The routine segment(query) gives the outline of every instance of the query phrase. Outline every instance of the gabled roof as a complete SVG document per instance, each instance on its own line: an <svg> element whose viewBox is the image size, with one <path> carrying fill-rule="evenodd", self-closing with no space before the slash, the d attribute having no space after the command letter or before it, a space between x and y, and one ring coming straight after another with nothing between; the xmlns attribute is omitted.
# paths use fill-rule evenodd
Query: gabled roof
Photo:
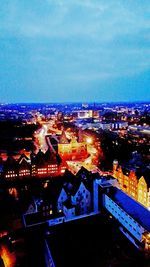
<svg viewBox="0 0 150 267"><path fill-rule="evenodd" d="M7 160L5 161L4 162L4 171L11 170L11 169L15 169L19 166L18 165L16 161L12 156L8 156Z"/></svg>
<svg viewBox="0 0 150 267"><path fill-rule="evenodd" d="M146 168L145 170L137 172L137 176L139 180L142 176L143 176L147 184L148 188L150 188L150 169Z"/></svg>
<svg viewBox="0 0 150 267"><path fill-rule="evenodd" d="M19 165L23 160L29 161L29 159L24 153L22 154L21 155L19 159L18 160Z"/></svg>
<svg viewBox="0 0 150 267"><path fill-rule="evenodd" d="M20 162L18 166L20 170L21 169L27 169L25 168L30 169L31 166L30 165L26 160L24 157L21 162Z"/></svg>
<svg viewBox="0 0 150 267"><path fill-rule="evenodd" d="M40 149L36 155L36 159L35 157L36 164L40 166L44 166L46 162L45 159L45 155Z"/></svg>

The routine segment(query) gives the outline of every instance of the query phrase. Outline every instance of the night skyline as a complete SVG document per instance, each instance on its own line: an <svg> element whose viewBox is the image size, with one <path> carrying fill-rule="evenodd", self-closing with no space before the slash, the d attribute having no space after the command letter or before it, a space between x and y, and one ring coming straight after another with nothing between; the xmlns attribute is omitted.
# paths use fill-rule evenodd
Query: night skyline
<svg viewBox="0 0 150 267"><path fill-rule="evenodd" d="M149 35L150 23L149 17L150 7L149 1L145 0L134 3L130 0L126 1L116 1L111 0L107 3L104 1L77 1L72 0L68 3L64 0L60 1L42 0L37 1L33 0L29 1L25 0L22 1L16 0L14 1L2 1L0 13L0 36L1 40L0 45L0 60L1 64L0 73L0 102L31 102L83 102L150 101L149 86L150 51L149 49L150 39Z"/></svg>

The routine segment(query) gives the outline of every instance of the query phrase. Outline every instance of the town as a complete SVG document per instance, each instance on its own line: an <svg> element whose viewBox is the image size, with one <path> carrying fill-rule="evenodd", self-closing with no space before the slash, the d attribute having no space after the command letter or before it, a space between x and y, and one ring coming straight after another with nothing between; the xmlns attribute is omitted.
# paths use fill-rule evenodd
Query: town
<svg viewBox="0 0 150 267"><path fill-rule="evenodd" d="M130 243L148 259L150 247L150 160L149 156L150 144L150 103L80 103L76 104L66 103L64 104L1 104L0 109L0 159L0 202L6 204L0 206L1 217L0 234L2 242L1 259L7 267L7 261L12 263L13 267L20 257L22 261L28 257L29 252L22 256L15 246L17 242L25 242L24 237L25 232L32 236L38 231L38 236L42 235L41 239L45 242L43 255L45 255L42 266L67 266L67 254L64 254L63 243L60 248L60 256L63 250L65 261L57 264L56 250L57 245L53 240L55 235L60 239L59 230L69 224L68 229L75 223L79 228L78 221L91 220L95 220L101 224L104 220L109 228L117 229ZM14 248L14 252L10 254L10 243Z"/></svg>

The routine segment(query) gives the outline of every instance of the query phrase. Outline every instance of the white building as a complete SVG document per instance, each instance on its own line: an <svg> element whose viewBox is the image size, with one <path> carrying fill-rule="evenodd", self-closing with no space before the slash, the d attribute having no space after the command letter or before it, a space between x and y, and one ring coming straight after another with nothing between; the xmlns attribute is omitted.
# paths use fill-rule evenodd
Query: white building
<svg viewBox="0 0 150 267"><path fill-rule="evenodd" d="M69 219L69 220L73 218L74 216L75 218L75 205L73 205L69 199L67 200L63 203L63 212L66 220Z"/></svg>
<svg viewBox="0 0 150 267"><path fill-rule="evenodd" d="M91 193L87 189L82 181L78 189L76 190L78 191L73 192L71 196L71 200L74 205L76 205L76 210L78 214L85 214L89 212L90 212L91 206Z"/></svg>
<svg viewBox="0 0 150 267"><path fill-rule="evenodd" d="M63 210L63 202L65 202L68 198L68 196L64 188L63 187L58 198L57 205L57 211L60 212Z"/></svg>

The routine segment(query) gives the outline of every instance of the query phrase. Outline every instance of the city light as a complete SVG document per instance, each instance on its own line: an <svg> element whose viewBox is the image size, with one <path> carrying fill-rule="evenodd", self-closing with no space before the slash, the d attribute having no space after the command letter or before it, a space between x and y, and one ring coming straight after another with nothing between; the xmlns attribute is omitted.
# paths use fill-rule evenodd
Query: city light
<svg viewBox="0 0 150 267"><path fill-rule="evenodd" d="M87 137L86 140L86 141L88 144L92 144L93 143L93 139L91 137Z"/></svg>

